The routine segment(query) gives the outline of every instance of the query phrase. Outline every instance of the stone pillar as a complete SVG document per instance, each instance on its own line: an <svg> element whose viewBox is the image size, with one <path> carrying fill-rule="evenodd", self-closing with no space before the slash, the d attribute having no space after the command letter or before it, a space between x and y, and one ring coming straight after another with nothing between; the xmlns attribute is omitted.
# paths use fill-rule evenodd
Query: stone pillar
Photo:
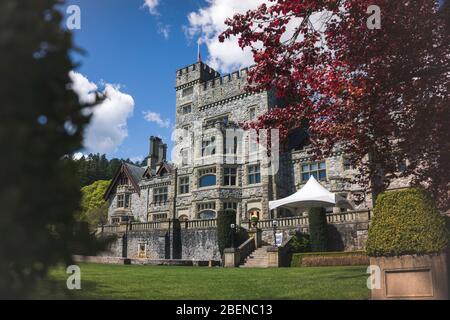
<svg viewBox="0 0 450 320"><path fill-rule="evenodd" d="M224 267L229 268L235 267L239 266L240 260L240 253L239 249L235 248L226 248L224 251Z"/></svg>
<svg viewBox="0 0 450 320"><path fill-rule="evenodd" d="M170 242L170 258L173 259L181 259L182 257L182 253L181 232L181 224L179 220L175 219L168 222L171 223L171 228L169 228L170 232L169 236Z"/></svg>
<svg viewBox="0 0 450 320"><path fill-rule="evenodd" d="M267 250L268 263L268 267L272 267L277 268L279 267L279 248L277 247L268 247Z"/></svg>
<svg viewBox="0 0 450 320"><path fill-rule="evenodd" d="M252 228L252 227L247 231L250 239L251 238L253 237L255 240L255 246L256 248L260 248L262 245L262 230L258 228Z"/></svg>

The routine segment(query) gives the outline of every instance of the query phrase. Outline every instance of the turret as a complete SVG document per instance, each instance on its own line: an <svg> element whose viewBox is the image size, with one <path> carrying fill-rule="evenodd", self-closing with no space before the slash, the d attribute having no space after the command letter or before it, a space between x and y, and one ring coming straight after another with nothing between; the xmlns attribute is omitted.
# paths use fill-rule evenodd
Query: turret
<svg viewBox="0 0 450 320"><path fill-rule="evenodd" d="M176 75L176 89L183 89L180 87L188 87L193 84L200 82L205 82L211 80L215 78L220 77L220 73L219 73L201 61L196 63L188 66L177 70Z"/></svg>

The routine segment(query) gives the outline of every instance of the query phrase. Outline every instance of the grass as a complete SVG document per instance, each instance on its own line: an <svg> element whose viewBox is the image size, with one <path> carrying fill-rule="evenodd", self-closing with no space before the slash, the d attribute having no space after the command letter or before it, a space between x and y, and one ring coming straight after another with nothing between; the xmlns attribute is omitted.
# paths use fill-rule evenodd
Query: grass
<svg viewBox="0 0 450 320"><path fill-rule="evenodd" d="M68 276L62 267L52 270L49 275L49 279L42 283L34 298L39 299L149 299L153 300L186 299L204 300L231 299L368 299L369 291L366 286L366 268L358 266L344 267L279 268L275 269L262 269L187 267L157 266L80 264L81 272L81 290L66 290L66 280Z"/></svg>

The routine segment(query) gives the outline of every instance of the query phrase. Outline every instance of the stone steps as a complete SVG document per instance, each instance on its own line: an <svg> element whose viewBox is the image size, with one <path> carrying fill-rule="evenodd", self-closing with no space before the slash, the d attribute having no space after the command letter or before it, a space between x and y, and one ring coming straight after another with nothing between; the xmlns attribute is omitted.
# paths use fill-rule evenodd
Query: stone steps
<svg viewBox="0 0 450 320"><path fill-rule="evenodd" d="M267 248L270 246L264 246L260 248L259 248L254 251L246 258L244 263L239 266L239 267L244 268L268 268L268 259Z"/></svg>

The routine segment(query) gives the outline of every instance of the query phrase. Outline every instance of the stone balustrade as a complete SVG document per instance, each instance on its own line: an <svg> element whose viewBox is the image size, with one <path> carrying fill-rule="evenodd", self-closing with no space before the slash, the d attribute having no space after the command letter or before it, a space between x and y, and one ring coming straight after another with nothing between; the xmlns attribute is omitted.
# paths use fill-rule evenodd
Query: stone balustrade
<svg viewBox="0 0 450 320"><path fill-rule="evenodd" d="M163 220L159 221L156 221L140 223L136 223L116 225L106 225L99 227L98 231L106 233L115 233L129 231L141 231L157 229L168 229L170 224L170 220ZM353 222L368 222L371 218L371 212L368 210L357 210L338 213L327 214L327 220L329 224L337 224ZM273 220L277 220L277 229L288 228L294 228L300 226L308 226L308 216L295 216L297 217L280 218L258 221L257 226L261 230L273 229ZM196 229L213 228L217 227L217 219L198 220L189 220L180 222L181 228L188 229ZM242 227L248 230L251 226L249 221L244 221L240 223Z"/></svg>
<svg viewBox="0 0 450 320"><path fill-rule="evenodd" d="M209 228L213 228L217 227L217 219L205 219L201 220L189 220L181 223L181 227L187 229L196 229Z"/></svg>
<svg viewBox="0 0 450 320"><path fill-rule="evenodd" d="M155 221L142 223L131 223L130 227L130 231L140 231L156 229L168 229L169 227L169 221L167 220L163 220L159 221Z"/></svg>

